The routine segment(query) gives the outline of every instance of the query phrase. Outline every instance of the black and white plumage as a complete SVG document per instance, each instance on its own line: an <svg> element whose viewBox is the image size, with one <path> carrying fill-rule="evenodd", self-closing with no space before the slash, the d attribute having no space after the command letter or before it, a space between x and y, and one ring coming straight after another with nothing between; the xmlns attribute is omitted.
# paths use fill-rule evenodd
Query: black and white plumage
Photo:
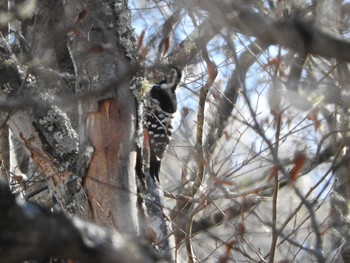
<svg viewBox="0 0 350 263"><path fill-rule="evenodd" d="M181 79L181 71L178 67L170 66L166 75L165 80L153 85L149 93L147 94L146 99L144 113L144 126L147 131L149 136L150 154L150 163L149 165L151 177L159 182L159 174L161 162L162 159L167 146L170 142L172 133L172 120L177 108L177 101L175 91Z"/></svg>

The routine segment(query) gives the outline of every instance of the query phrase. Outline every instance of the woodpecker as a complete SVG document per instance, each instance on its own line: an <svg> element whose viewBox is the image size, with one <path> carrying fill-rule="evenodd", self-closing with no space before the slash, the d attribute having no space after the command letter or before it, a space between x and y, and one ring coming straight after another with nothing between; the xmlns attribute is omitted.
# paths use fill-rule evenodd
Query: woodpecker
<svg viewBox="0 0 350 263"><path fill-rule="evenodd" d="M144 112L144 127L148 133L150 149L150 161L149 168L151 177L159 182L159 174L161 162L162 159L167 146L170 142L172 134L172 120L177 109L177 100L175 91L181 79L181 70L175 66L170 66L166 71L165 79L158 83L153 85L146 97Z"/></svg>

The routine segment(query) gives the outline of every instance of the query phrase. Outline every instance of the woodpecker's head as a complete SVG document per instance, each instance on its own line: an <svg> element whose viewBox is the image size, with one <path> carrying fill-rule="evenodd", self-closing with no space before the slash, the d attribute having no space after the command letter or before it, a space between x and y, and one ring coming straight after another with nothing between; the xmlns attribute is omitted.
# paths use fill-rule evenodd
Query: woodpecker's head
<svg viewBox="0 0 350 263"><path fill-rule="evenodd" d="M181 70L181 69L173 65L170 65L168 68L166 75L166 83L168 87L169 88L171 88L174 92L181 80L182 75Z"/></svg>

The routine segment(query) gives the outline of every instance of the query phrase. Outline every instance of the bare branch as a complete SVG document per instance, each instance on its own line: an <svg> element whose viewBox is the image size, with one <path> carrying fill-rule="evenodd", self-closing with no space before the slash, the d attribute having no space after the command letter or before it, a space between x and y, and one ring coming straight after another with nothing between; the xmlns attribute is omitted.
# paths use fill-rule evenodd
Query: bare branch
<svg viewBox="0 0 350 263"><path fill-rule="evenodd" d="M333 37L323 32L310 22L294 20L286 20L278 21L266 15L260 14L251 10L240 1L225 2L205 1L201 1L200 7L209 12L212 18L217 24L246 35L256 37L269 44L278 44L304 54L311 53L309 54L319 55L330 58L336 58L342 61L350 61L350 42Z"/></svg>
<svg viewBox="0 0 350 263"><path fill-rule="evenodd" d="M192 232L193 235L198 233L202 231L206 231L210 228L221 223L226 220L231 220L242 215L242 213L246 212L250 210L262 201L258 196L252 194L242 198L242 202L238 202L234 200L232 202L233 204L222 212L220 211L214 214L212 214L207 217L201 218L203 219L193 221Z"/></svg>
<svg viewBox="0 0 350 263"><path fill-rule="evenodd" d="M45 211L34 205L17 201L11 193L6 185L0 183L0 252L0 262L14 263L25 260L38 258L50 255L66 258L76 259L82 262L90 263L101 262L109 263L124 262L156 262L160 260L155 254L151 246L139 240L123 235L116 231L109 229L99 227L95 225L76 218L72 218L62 214L55 214Z"/></svg>

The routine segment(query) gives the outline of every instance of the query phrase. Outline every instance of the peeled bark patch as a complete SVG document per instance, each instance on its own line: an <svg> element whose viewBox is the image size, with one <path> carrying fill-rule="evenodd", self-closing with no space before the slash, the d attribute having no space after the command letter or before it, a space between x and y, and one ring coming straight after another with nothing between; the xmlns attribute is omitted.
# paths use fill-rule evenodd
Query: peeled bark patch
<svg viewBox="0 0 350 263"><path fill-rule="evenodd" d="M134 181L135 179L130 171L134 166L133 161L134 149L133 120L132 115L130 110L133 104L117 96L117 98L104 100L99 103L99 108L97 112L89 113L87 117L87 136L94 149L94 155L89 166L84 182L84 187L87 193L91 208L93 221L100 225L113 226L117 228L133 232L135 231L133 224L130 224L130 220L136 220L130 211L130 203L136 205L136 191Z"/></svg>

